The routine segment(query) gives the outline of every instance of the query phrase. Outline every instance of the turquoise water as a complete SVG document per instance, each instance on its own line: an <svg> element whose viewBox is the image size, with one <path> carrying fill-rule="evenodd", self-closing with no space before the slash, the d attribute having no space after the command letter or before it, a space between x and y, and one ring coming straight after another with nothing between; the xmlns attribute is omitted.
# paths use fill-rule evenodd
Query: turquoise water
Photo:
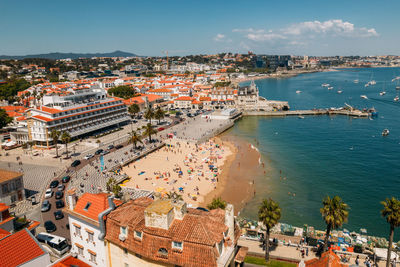
<svg viewBox="0 0 400 267"><path fill-rule="evenodd" d="M340 195L351 208L348 222L344 227L358 232L360 228L366 228L371 235L387 236L388 226L380 215L381 201L390 196L400 197L400 104L392 101L396 95L395 84L390 80L395 76L400 76L400 68L381 68L379 69L355 69L332 72L306 74L287 79L269 79L256 81L261 95L269 99L289 101L291 109L305 109L343 106L345 102L359 108L375 106L380 116L372 120L339 116L314 116L301 119L294 117L279 118L251 117L243 118L227 133L245 138L258 148L266 165L267 170L264 176L256 178L257 196L241 211L243 216L255 218L257 213L257 207L263 197L271 197L278 202L282 208L282 221L299 226L309 224L321 229L325 227L319 211L322 198L327 195ZM365 88L364 84L372 78L377 81L376 85ZM381 131L386 128L390 129L390 136L381 137ZM327 82L335 88L331 91L320 85ZM384 86L387 93L384 97L378 94ZM366 95L369 99L362 99L359 95ZM361 81L357 84L353 83L354 78ZM296 90L302 90L301 94L296 94ZM336 90L342 90L343 94L338 94Z"/></svg>

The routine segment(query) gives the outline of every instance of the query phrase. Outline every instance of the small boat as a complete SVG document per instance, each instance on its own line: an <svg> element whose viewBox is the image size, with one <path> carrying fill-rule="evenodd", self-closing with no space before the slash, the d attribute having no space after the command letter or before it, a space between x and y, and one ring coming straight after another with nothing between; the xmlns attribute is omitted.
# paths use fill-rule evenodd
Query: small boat
<svg viewBox="0 0 400 267"><path fill-rule="evenodd" d="M381 97L382 96L386 94L386 93L387 92L383 91L379 93Z"/></svg>
<svg viewBox="0 0 400 267"><path fill-rule="evenodd" d="M371 84L368 83L363 86L367 87Z"/></svg>
<svg viewBox="0 0 400 267"><path fill-rule="evenodd" d="M296 93L298 94L302 92L303 91L297 90Z"/></svg>
<svg viewBox="0 0 400 267"><path fill-rule="evenodd" d="M298 119L304 119L305 117L300 115L299 117L298 115Z"/></svg>
<svg viewBox="0 0 400 267"><path fill-rule="evenodd" d="M369 98L365 95L360 95L360 97L364 99L368 99Z"/></svg>
<svg viewBox="0 0 400 267"><path fill-rule="evenodd" d="M359 84L359 80L357 78L356 80L352 81L357 84L358 82Z"/></svg>
<svg viewBox="0 0 400 267"><path fill-rule="evenodd" d="M376 81L374 80L372 80L368 83L371 85L375 85L376 83Z"/></svg>
<svg viewBox="0 0 400 267"><path fill-rule="evenodd" d="M384 129L382 132L382 136L388 136L389 134L389 130L388 129Z"/></svg>
<svg viewBox="0 0 400 267"><path fill-rule="evenodd" d="M399 96L396 96L393 100L397 102L398 100L399 102Z"/></svg>
<svg viewBox="0 0 400 267"><path fill-rule="evenodd" d="M329 87L326 89L331 90L333 89L333 87Z"/></svg>
<svg viewBox="0 0 400 267"><path fill-rule="evenodd" d="M320 86L325 87L329 87L331 85L327 83L325 83Z"/></svg>
<svg viewBox="0 0 400 267"><path fill-rule="evenodd" d="M340 94L344 91L338 90L337 93Z"/></svg>
<svg viewBox="0 0 400 267"><path fill-rule="evenodd" d="M400 90L400 86L396 86L396 90Z"/></svg>

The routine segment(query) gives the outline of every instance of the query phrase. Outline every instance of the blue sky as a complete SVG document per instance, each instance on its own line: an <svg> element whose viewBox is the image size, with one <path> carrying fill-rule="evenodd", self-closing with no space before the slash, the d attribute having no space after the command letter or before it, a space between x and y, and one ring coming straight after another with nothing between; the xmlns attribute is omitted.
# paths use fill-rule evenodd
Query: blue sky
<svg viewBox="0 0 400 267"><path fill-rule="evenodd" d="M400 8L400 1L396 0L381 1L359 0L306 0L258 1L254 0L208 1L177 1L173 0L155 1L120 1L62 0L42 1L23 0L19 1L0 0L0 54L15 55L55 52L109 52L117 50L152 56L163 55L163 51L168 50L170 55L203 54L222 52L244 52L251 51L264 54L319 55L367 55L400 54L400 17L397 12Z"/></svg>

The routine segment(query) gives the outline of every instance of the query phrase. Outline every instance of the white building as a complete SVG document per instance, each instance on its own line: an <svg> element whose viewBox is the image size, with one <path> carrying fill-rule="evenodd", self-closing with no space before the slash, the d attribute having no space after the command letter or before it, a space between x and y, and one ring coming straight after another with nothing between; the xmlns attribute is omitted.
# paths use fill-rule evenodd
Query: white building
<svg viewBox="0 0 400 267"><path fill-rule="evenodd" d="M105 224L104 219L106 215L115 209L115 201L105 193L93 194L87 193L83 194L76 202L76 196L74 190L70 190L68 193L69 205L64 211L69 215L68 221L69 220L71 240L71 253L75 253L79 259L93 266L107 266L108 262L106 248L104 241L105 233Z"/></svg>
<svg viewBox="0 0 400 267"><path fill-rule="evenodd" d="M50 136L51 130L57 130L61 132L67 131L72 138L80 136L96 131L126 123L130 119L126 107L122 101L107 96L105 89L91 89L73 90L71 89L64 92L63 95L45 95L43 98L43 106L29 110L27 122L28 126L29 139L33 141L36 146L45 146L49 147L52 143Z"/></svg>

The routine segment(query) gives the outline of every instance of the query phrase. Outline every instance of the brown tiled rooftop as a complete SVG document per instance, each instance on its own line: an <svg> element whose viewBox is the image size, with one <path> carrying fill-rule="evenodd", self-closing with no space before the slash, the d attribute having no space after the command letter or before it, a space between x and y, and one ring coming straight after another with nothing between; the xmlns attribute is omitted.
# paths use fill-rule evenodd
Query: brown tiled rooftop
<svg viewBox="0 0 400 267"><path fill-rule="evenodd" d="M16 178L23 175L23 173L11 171L3 169L0 169L0 183L2 183Z"/></svg>

